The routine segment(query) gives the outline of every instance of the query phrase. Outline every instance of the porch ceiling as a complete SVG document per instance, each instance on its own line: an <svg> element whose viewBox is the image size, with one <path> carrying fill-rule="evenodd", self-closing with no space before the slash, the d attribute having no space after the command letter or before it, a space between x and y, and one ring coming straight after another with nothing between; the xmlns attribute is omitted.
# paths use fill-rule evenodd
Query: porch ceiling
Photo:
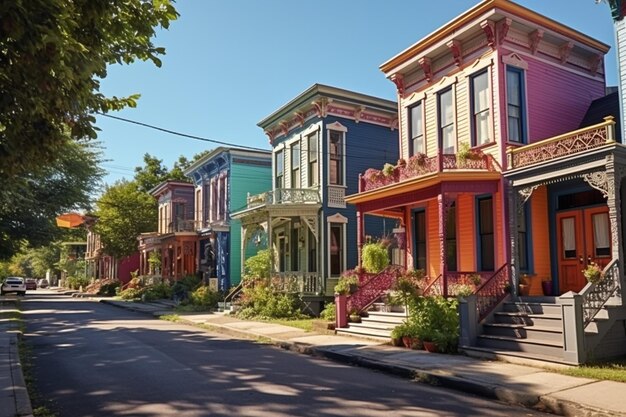
<svg viewBox="0 0 626 417"><path fill-rule="evenodd" d="M366 211L379 211L408 204L414 202L433 198L442 193L489 193L497 191L498 183L501 179L501 172L480 172L472 171L471 173L447 172L435 173L404 181L346 197L346 202L358 205Z"/></svg>

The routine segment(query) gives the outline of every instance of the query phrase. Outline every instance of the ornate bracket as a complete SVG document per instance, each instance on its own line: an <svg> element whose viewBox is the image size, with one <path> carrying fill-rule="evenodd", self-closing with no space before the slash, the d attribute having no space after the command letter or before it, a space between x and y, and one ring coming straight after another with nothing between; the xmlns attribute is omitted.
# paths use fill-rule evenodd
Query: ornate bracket
<svg viewBox="0 0 626 417"><path fill-rule="evenodd" d="M432 80L433 76L431 64L431 59L427 57L421 57L418 62L424 72L425 77L428 83Z"/></svg>
<svg viewBox="0 0 626 417"><path fill-rule="evenodd" d="M404 83L404 78L402 74L397 73L392 75L391 75L390 79L396 86L399 95L403 95L405 90L403 89L405 88Z"/></svg>
<svg viewBox="0 0 626 417"><path fill-rule="evenodd" d="M316 101L312 103L316 111L317 116L322 118L326 117L327 113L328 101L324 98L321 99Z"/></svg>
<svg viewBox="0 0 626 417"><path fill-rule="evenodd" d="M535 55L541 40L543 38L544 32L543 30L539 29L538 29L529 34L529 43L531 51L532 54Z"/></svg>
<svg viewBox="0 0 626 417"><path fill-rule="evenodd" d="M595 55L590 58L589 63L589 68L590 74L595 76L598 70L599 66L602 61L604 55L598 54Z"/></svg>
<svg viewBox="0 0 626 417"><path fill-rule="evenodd" d="M362 116L366 109L366 107L364 106L359 106L354 109L354 114L355 122L358 123L360 122Z"/></svg>
<svg viewBox="0 0 626 417"><path fill-rule="evenodd" d="M390 123L389 126L392 131L393 131L398 128L399 121L397 117L390 119Z"/></svg>
<svg viewBox="0 0 626 417"><path fill-rule="evenodd" d="M484 32L487 38L487 44L493 49L495 49L496 45L495 33L495 24L494 22L489 20L485 20L480 23L480 25Z"/></svg>
<svg viewBox="0 0 626 417"><path fill-rule="evenodd" d="M273 141L275 138L276 137L275 132L269 130L265 130L264 133L268 136L268 140L271 146L273 143Z"/></svg>
<svg viewBox="0 0 626 417"><path fill-rule="evenodd" d="M304 113L299 111L294 113L295 117L295 118L300 126L301 127L304 125L305 117Z"/></svg>
<svg viewBox="0 0 626 417"><path fill-rule="evenodd" d="M613 181L609 181L606 171L595 171L597 172L586 173L582 175L582 178L593 188L601 192L604 198L608 198L608 196L614 194L614 186Z"/></svg>
<svg viewBox="0 0 626 417"><path fill-rule="evenodd" d="M508 33L510 27L512 23L512 19L508 18L505 18L497 23L496 25L497 37L497 41L498 45L501 45L505 39Z"/></svg>
<svg viewBox="0 0 626 417"><path fill-rule="evenodd" d="M286 136L288 134L289 130L289 123L286 121L282 121L278 123L281 129L282 134Z"/></svg>
<svg viewBox="0 0 626 417"><path fill-rule="evenodd" d="M463 57L462 50L462 45L460 41L458 40L450 40L446 45L452 53L456 66L461 66Z"/></svg>
<svg viewBox="0 0 626 417"><path fill-rule="evenodd" d="M522 210L525 203L529 200L532 195L532 193L541 185L537 184L535 185L530 186L517 190L517 191L520 197L518 201L518 208L517 206L518 212Z"/></svg>
<svg viewBox="0 0 626 417"><path fill-rule="evenodd" d="M573 42L567 42L560 46L559 51L561 64L565 64L567 61L569 57L571 51L574 45Z"/></svg>
<svg viewBox="0 0 626 417"><path fill-rule="evenodd" d="M304 224L306 224L309 229L312 233L317 241L319 241L318 234L318 220L317 216L301 216L300 218Z"/></svg>

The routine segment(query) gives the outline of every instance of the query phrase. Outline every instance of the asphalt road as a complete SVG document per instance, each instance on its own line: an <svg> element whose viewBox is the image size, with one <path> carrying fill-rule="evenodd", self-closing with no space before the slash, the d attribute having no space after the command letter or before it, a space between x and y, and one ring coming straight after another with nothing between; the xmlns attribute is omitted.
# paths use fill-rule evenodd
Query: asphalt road
<svg viewBox="0 0 626 417"><path fill-rule="evenodd" d="M245 340L238 340L192 327L155 319L107 305L37 290L27 294L22 304L27 327L26 343L32 347L37 388L42 397L51 400L51 409L58 412L59 417L132 416L170 416L185 417L208 416L301 416L322 417L351 416L394 417L417 416L529 416L542 414L524 409L509 406L458 392L416 383L368 370L313 358Z"/></svg>

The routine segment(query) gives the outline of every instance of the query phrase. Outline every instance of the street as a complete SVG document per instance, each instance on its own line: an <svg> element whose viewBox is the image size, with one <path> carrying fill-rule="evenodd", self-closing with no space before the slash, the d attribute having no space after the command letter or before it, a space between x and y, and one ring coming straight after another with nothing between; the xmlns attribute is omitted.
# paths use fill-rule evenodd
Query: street
<svg viewBox="0 0 626 417"><path fill-rule="evenodd" d="M531 416L539 413L494 402L458 392L416 383L368 370L301 355L249 341L233 339L201 329L156 319L88 300L75 299L48 291L28 292L21 305L27 329L25 341L32 349L35 374L39 395L53 402L49 407L61 417L122 416L335 416L342 415L365 416L474 416Z"/></svg>

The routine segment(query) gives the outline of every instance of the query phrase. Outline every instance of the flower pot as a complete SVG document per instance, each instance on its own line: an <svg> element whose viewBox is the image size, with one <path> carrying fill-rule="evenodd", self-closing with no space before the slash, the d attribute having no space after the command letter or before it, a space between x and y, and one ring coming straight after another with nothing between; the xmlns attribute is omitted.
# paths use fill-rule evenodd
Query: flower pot
<svg viewBox="0 0 626 417"><path fill-rule="evenodd" d="M520 284L519 287L519 295L522 296L528 296L529 294L530 289L530 285L522 284Z"/></svg>
<svg viewBox="0 0 626 417"><path fill-rule="evenodd" d="M411 344L410 348L414 350L421 350L424 348L423 343L420 338L415 337L411 337L411 341L410 339Z"/></svg>
<svg viewBox="0 0 626 417"><path fill-rule="evenodd" d="M546 296L552 296L553 294L553 283L550 279L549 281L542 281L542 286L543 294Z"/></svg>
<svg viewBox="0 0 626 417"><path fill-rule="evenodd" d="M402 338L402 342L405 347L407 348L411 348L412 341L410 336L403 336Z"/></svg>
<svg viewBox="0 0 626 417"><path fill-rule="evenodd" d="M361 321L361 316L357 314L352 314L349 316L350 322L356 323L360 323Z"/></svg>
<svg viewBox="0 0 626 417"><path fill-rule="evenodd" d="M391 338L391 345L394 346L402 346L403 344L402 338Z"/></svg>
<svg viewBox="0 0 626 417"><path fill-rule="evenodd" d="M425 350L429 352L434 353L438 352L438 347L436 343L428 341L423 341L423 345Z"/></svg>

